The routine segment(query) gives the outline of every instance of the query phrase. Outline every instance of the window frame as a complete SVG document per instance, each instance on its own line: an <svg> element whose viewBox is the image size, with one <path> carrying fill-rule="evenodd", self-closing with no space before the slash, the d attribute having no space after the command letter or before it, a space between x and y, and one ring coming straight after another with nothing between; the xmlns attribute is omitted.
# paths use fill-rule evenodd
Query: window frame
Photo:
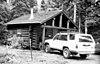
<svg viewBox="0 0 100 64"><path fill-rule="evenodd" d="M53 40L59 40L60 35L55 35L53 39ZM55 37L59 36L58 37L58 38ZM55 39L55 38L56 38L57 39Z"/></svg>

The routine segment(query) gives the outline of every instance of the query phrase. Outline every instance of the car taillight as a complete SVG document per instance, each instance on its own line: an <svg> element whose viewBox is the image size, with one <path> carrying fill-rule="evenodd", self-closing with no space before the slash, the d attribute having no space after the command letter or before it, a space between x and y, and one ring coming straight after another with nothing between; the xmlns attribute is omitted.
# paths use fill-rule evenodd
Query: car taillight
<svg viewBox="0 0 100 64"><path fill-rule="evenodd" d="M76 48L78 48L78 45L76 45Z"/></svg>

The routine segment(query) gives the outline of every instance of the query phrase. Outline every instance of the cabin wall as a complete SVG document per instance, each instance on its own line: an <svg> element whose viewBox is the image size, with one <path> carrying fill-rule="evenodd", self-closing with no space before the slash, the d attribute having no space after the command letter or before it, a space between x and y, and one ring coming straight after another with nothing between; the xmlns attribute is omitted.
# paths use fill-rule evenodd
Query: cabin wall
<svg viewBox="0 0 100 64"><path fill-rule="evenodd" d="M30 40L31 38L31 43L33 44L31 44L33 48L38 48L39 47L40 39L42 40L42 31L43 33L42 29L44 29L39 26L41 25L33 24L31 25L12 25L8 26L9 35L8 38L14 37L12 36L15 35L17 36L18 34L22 35L19 37L23 38L23 41L22 46L24 46L24 48L31 46L30 45ZM42 41L41 40L41 42L42 42Z"/></svg>
<svg viewBox="0 0 100 64"><path fill-rule="evenodd" d="M31 43L33 44L31 44L33 48L39 48L40 41L41 42L42 42L43 32L43 27L41 27L41 25L36 24L33 24L29 25L14 25L8 26L9 34L10 37L14 36L12 35L16 35L20 34L21 36L22 39L23 37L23 46L29 47L30 45L30 40L31 38ZM50 28L46 28L45 33L45 39L49 39L53 37L55 34L59 32L59 30L57 29Z"/></svg>
<svg viewBox="0 0 100 64"><path fill-rule="evenodd" d="M38 48L39 47L39 43L42 42L42 34L43 30L42 32L43 28L40 27L40 25L35 26L33 25L31 29L31 37L32 47L34 48Z"/></svg>
<svg viewBox="0 0 100 64"><path fill-rule="evenodd" d="M30 38L30 33L29 26L27 25L10 25L8 26L7 27L7 28L9 32L8 39L10 38L14 38L13 37L15 34L17 38L18 37L22 38L22 46L25 47L29 46Z"/></svg>

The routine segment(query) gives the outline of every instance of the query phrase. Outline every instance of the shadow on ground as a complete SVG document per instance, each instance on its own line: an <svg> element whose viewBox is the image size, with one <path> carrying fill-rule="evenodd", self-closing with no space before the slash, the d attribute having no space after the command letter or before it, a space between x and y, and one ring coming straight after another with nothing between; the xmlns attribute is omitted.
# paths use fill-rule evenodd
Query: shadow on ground
<svg viewBox="0 0 100 64"><path fill-rule="evenodd" d="M92 59L87 57L86 59L82 58L78 55L74 55L69 58L71 61L71 59L74 60L94 60ZM50 52L50 54L56 54L62 56L63 56L61 52L57 51L52 51L54 52Z"/></svg>
<svg viewBox="0 0 100 64"><path fill-rule="evenodd" d="M100 55L100 53L96 53L93 55Z"/></svg>

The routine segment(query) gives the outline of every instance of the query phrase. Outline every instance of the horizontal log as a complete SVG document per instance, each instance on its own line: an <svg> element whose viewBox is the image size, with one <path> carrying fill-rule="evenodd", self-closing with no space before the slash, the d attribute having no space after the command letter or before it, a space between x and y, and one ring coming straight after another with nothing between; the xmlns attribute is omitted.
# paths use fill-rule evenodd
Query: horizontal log
<svg viewBox="0 0 100 64"><path fill-rule="evenodd" d="M60 27L52 26L48 26L42 25L42 27L49 28L59 29L70 30L75 30L77 29L69 28Z"/></svg>

